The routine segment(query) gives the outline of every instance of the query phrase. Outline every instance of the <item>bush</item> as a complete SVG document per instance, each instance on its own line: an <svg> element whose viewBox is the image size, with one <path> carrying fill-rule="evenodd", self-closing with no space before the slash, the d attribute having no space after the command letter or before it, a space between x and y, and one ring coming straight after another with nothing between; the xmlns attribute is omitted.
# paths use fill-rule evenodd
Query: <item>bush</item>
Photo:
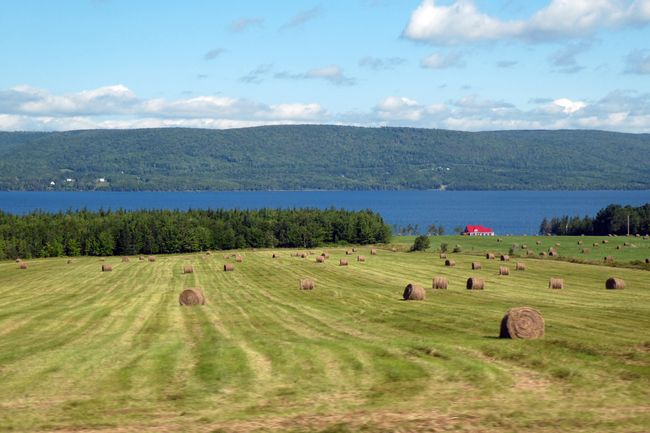
<svg viewBox="0 0 650 433"><path fill-rule="evenodd" d="M448 244L446 243L441 243L440 248L440 252L442 253L446 253L448 250Z"/></svg>
<svg viewBox="0 0 650 433"><path fill-rule="evenodd" d="M424 235L416 236L413 246L411 247L411 251L424 251L430 247L430 240L428 236Z"/></svg>

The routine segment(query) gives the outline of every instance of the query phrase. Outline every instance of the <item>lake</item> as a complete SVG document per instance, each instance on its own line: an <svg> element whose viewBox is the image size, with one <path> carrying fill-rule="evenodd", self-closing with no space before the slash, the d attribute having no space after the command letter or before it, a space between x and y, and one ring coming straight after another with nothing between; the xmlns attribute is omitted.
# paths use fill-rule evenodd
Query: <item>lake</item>
<svg viewBox="0 0 650 433"><path fill-rule="evenodd" d="M0 192L0 209L6 212L22 214L38 209L53 212L70 209L152 209L231 208L248 209L268 207L273 208L312 207L323 208L334 207L354 210L371 209L380 213L389 224L399 226L418 224L422 232L432 223L445 225L447 235L453 232L453 227L471 224L480 224L492 228L499 234L535 234L543 217L570 215L592 215L600 209L611 203L636 206L650 202L650 190L638 191L288 191L266 192Z"/></svg>

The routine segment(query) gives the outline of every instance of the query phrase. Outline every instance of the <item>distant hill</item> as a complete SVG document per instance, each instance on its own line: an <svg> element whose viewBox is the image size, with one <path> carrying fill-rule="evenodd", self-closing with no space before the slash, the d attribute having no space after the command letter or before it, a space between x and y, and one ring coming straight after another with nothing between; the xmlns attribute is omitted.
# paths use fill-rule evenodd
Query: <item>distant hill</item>
<svg viewBox="0 0 650 433"><path fill-rule="evenodd" d="M630 134L583 130L467 132L429 129L302 125L298 126L275 126L222 130L188 129L93 130L62 132L0 132L0 190L90 190L99 189L122 190L240 190L361 189L429 189L442 188L459 190L510 189L650 189L650 134Z"/></svg>

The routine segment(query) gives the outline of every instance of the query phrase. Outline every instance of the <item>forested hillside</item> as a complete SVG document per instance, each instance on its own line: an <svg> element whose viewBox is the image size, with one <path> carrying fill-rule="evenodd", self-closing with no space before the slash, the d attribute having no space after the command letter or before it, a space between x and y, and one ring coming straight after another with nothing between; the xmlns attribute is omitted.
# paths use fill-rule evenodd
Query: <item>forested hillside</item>
<svg viewBox="0 0 650 433"><path fill-rule="evenodd" d="M301 189L596 189L650 189L650 134L629 134L582 130L467 132L426 129L303 125L299 126L276 126L223 130L185 129L97 130L37 133L27 132L0 132L0 190L89 190L100 189L123 190L256 190Z"/></svg>

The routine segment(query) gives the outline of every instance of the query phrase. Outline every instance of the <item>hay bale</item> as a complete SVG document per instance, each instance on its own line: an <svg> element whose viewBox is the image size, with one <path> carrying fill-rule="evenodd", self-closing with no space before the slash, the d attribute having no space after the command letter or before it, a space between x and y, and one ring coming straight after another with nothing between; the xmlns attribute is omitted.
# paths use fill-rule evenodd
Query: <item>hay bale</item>
<svg viewBox="0 0 650 433"><path fill-rule="evenodd" d="M194 271L193 266L189 265L187 265L183 267L183 274L192 274Z"/></svg>
<svg viewBox="0 0 650 433"><path fill-rule="evenodd" d="M299 282L299 289L302 290L311 290L315 289L315 282L314 280L309 278L304 278L306 279L301 279Z"/></svg>
<svg viewBox="0 0 650 433"><path fill-rule="evenodd" d="M500 257L500 261L509 261L510 259L509 255L501 255Z"/></svg>
<svg viewBox="0 0 650 433"><path fill-rule="evenodd" d="M235 260L238 264L239 263L243 262L243 257L240 255L236 255Z"/></svg>
<svg viewBox="0 0 650 433"><path fill-rule="evenodd" d="M494 260L495 258L495 254L493 253L486 253L486 259L490 260Z"/></svg>
<svg viewBox="0 0 650 433"><path fill-rule="evenodd" d="M22 262L22 260L19 264L19 269L26 269L28 268L28 264L26 262Z"/></svg>
<svg viewBox="0 0 650 433"><path fill-rule="evenodd" d="M456 263L455 262L454 260L448 259L446 260L445 261L445 266L452 267L454 267Z"/></svg>
<svg viewBox="0 0 650 433"><path fill-rule="evenodd" d="M347 255L351 255L353 253L349 250L346 250L345 254Z"/></svg>
<svg viewBox="0 0 650 433"><path fill-rule="evenodd" d="M631 243L629 242L624 242L623 246L627 247L631 246Z"/></svg>
<svg viewBox="0 0 650 433"><path fill-rule="evenodd" d="M156 261L156 257L154 256L149 256L148 259L149 262L154 262Z"/></svg>
<svg viewBox="0 0 650 433"><path fill-rule="evenodd" d="M121 261L124 262L128 262L130 261L129 257L128 257L125 256L121 258Z"/></svg>
<svg viewBox="0 0 650 433"><path fill-rule="evenodd" d="M549 250L548 256L553 257L559 256L558 255L557 251L553 250L551 250L550 252Z"/></svg>
<svg viewBox="0 0 650 433"><path fill-rule="evenodd" d="M72 264L73 262L73 260L72 259L68 259L67 262L67 264Z"/></svg>
<svg viewBox="0 0 650 433"><path fill-rule="evenodd" d="M612 262L614 261L614 257L610 255L609 256L605 256L604 259L605 262Z"/></svg>
<svg viewBox="0 0 650 433"><path fill-rule="evenodd" d="M179 306L184 306L205 305L205 296L200 288L188 288L183 290L179 296Z"/></svg>
<svg viewBox="0 0 650 433"><path fill-rule="evenodd" d="M224 264L223 268L224 270L224 272L230 272L235 270L233 269L235 269L233 264Z"/></svg>
<svg viewBox="0 0 650 433"><path fill-rule="evenodd" d="M500 238L497 238L497 242L500 243L504 240Z"/></svg>
<svg viewBox="0 0 650 433"><path fill-rule="evenodd" d="M397 252L398 251L396 247L392 247L391 250L393 252Z"/></svg>
<svg viewBox="0 0 650 433"><path fill-rule="evenodd" d="M646 258L645 261L646 264L650 264L650 258Z"/></svg>
<svg viewBox="0 0 650 433"><path fill-rule="evenodd" d="M582 248L581 252L584 254L586 254L590 253L590 249L586 248Z"/></svg>
<svg viewBox="0 0 650 433"><path fill-rule="evenodd" d="M230 255L228 254L224 254L223 257L224 260L226 260L230 258Z"/></svg>
<svg viewBox="0 0 650 433"><path fill-rule="evenodd" d="M606 288L606 289L613 290L620 290L625 288L625 281L622 279L612 277L608 279L607 279L605 284Z"/></svg>
<svg viewBox="0 0 650 433"><path fill-rule="evenodd" d="M542 252L539 253L539 256L542 257L546 257L547 255L547 253L542 251Z"/></svg>
<svg viewBox="0 0 650 433"><path fill-rule="evenodd" d="M405 288L403 295L403 300L424 300L426 296L425 290L422 286L416 285L410 282Z"/></svg>
<svg viewBox="0 0 650 433"><path fill-rule="evenodd" d="M18 257L15 261L16 263L20 263L21 261L20 257L19 259Z"/></svg>
<svg viewBox="0 0 650 433"><path fill-rule="evenodd" d="M300 258L307 258L308 254L307 256L307 253L301 253L300 256Z"/></svg>
<svg viewBox="0 0 650 433"><path fill-rule="evenodd" d="M351 250L353 253L358 251L357 250L356 248L352 248Z"/></svg>
<svg viewBox="0 0 650 433"><path fill-rule="evenodd" d="M482 266L480 262L472 262L471 266L472 270L478 270L482 269Z"/></svg>
<svg viewBox="0 0 650 433"><path fill-rule="evenodd" d="M536 241L536 245L541 245L542 242L538 240Z"/></svg>
<svg viewBox="0 0 650 433"><path fill-rule="evenodd" d="M504 266L500 266L499 269L499 275L501 275L505 276L509 275L509 268Z"/></svg>
<svg viewBox="0 0 650 433"><path fill-rule="evenodd" d="M544 320L538 311L529 307L517 307L509 309L503 318L500 325L500 338L523 339L535 339L544 337L545 326Z"/></svg>
<svg viewBox="0 0 650 433"><path fill-rule="evenodd" d="M374 248L370 250L370 254L373 255L377 255L377 249L374 249Z"/></svg>
<svg viewBox="0 0 650 433"><path fill-rule="evenodd" d="M103 264L101 268L102 272L109 272L113 270L111 265L107 264Z"/></svg>
<svg viewBox="0 0 650 433"><path fill-rule="evenodd" d="M560 278L550 278L548 286L551 289L564 289L564 280Z"/></svg>
<svg viewBox="0 0 650 433"><path fill-rule="evenodd" d="M558 242L554 245L557 247L560 247L561 245L562 244Z"/></svg>
<svg viewBox="0 0 650 433"><path fill-rule="evenodd" d="M324 259L329 259L330 255L330 254L326 252L322 252L324 253L321 253L321 257L326 258Z"/></svg>
<svg viewBox="0 0 650 433"><path fill-rule="evenodd" d="M140 257L139 255L139 261L144 261L145 259L145 257L141 255Z"/></svg>
<svg viewBox="0 0 650 433"><path fill-rule="evenodd" d="M103 257L99 259L101 260L99 261L103 262L107 259L104 257Z"/></svg>
<svg viewBox="0 0 650 433"><path fill-rule="evenodd" d="M526 268L525 263L519 262L517 262L515 266L515 270L518 271L524 271Z"/></svg>
<svg viewBox="0 0 650 433"><path fill-rule="evenodd" d="M594 247L599 247L599 243L595 242L591 245Z"/></svg>
<svg viewBox="0 0 650 433"><path fill-rule="evenodd" d="M317 256L315 261L317 262L315 263L324 263L325 261L325 257L321 256Z"/></svg>
<svg viewBox="0 0 650 433"><path fill-rule="evenodd" d="M273 259L275 259L279 257L279 254L275 253L273 253L272 256Z"/></svg>
<svg viewBox="0 0 650 433"><path fill-rule="evenodd" d="M439 256L440 259L446 259L447 257L448 256L444 253L440 253Z"/></svg>
<svg viewBox="0 0 650 433"><path fill-rule="evenodd" d="M357 257L357 261L360 262L365 262L365 256L361 255L358 255Z"/></svg>
<svg viewBox="0 0 650 433"><path fill-rule="evenodd" d="M582 245L583 243L583 241L582 240L578 240L577 243L578 245Z"/></svg>
<svg viewBox="0 0 650 433"><path fill-rule="evenodd" d="M348 266L348 260L344 259L340 259L339 266Z"/></svg>
<svg viewBox="0 0 650 433"><path fill-rule="evenodd" d="M521 247L521 249L528 249L528 248L527 244L522 244Z"/></svg>
<svg viewBox="0 0 650 433"><path fill-rule="evenodd" d="M448 287L448 279L445 277L434 277L432 283L433 290L434 289L447 289Z"/></svg>
<svg viewBox="0 0 650 433"><path fill-rule="evenodd" d="M604 244L608 244L608 240L602 240L603 245Z"/></svg>
<svg viewBox="0 0 650 433"><path fill-rule="evenodd" d="M485 282L484 279L475 277L471 277L467 279L466 288L469 290L484 290L485 286Z"/></svg>

